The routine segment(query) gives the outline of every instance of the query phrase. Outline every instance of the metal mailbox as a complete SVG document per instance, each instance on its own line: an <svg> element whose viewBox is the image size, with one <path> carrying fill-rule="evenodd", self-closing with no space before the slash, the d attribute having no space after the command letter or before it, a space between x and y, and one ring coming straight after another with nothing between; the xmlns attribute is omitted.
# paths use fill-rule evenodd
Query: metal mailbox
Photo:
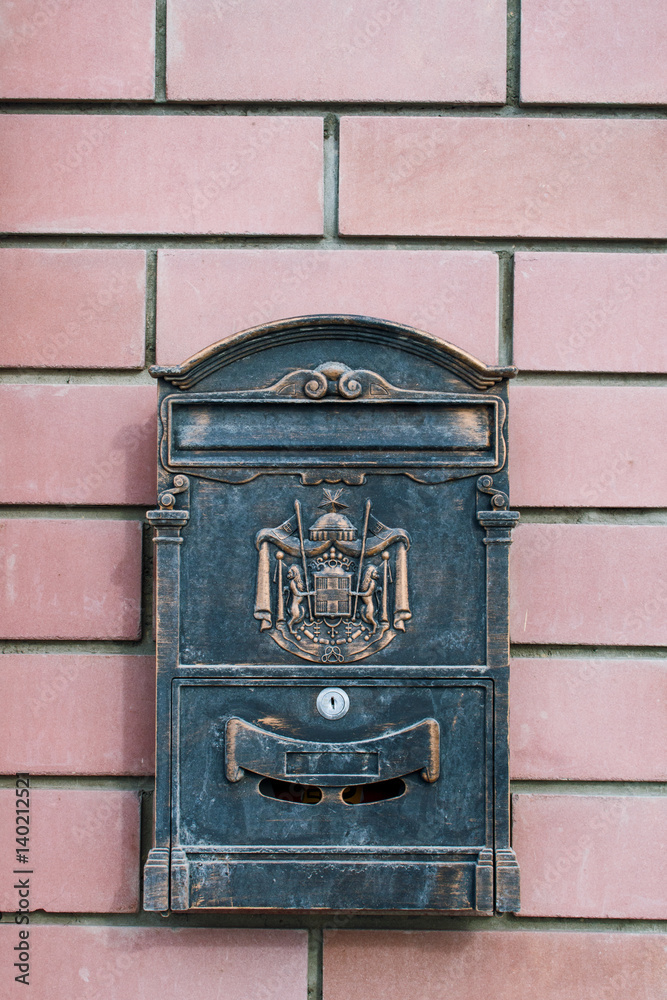
<svg viewBox="0 0 667 1000"><path fill-rule="evenodd" d="M154 528L157 656L157 763L154 842L145 867L145 909L249 908L482 912L518 910L519 871L509 838L508 755L508 551L518 514L508 510L506 455L507 382L515 368L487 366L451 344L410 328L365 317L324 315L271 323L217 343L179 366L150 369L159 382L159 508L146 515Z"/></svg>

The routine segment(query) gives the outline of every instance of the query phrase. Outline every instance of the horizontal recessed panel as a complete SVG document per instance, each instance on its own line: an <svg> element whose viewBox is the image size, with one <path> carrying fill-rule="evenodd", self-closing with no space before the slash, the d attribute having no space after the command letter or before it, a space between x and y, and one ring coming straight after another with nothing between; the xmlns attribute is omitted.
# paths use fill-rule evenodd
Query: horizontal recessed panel
<svg viewBox="0 0 667 1000"><path fill-rule="evenodd" d="M286 772L295 775L379 775L379 760L378 753L343 752L286 752Z"/></svg>
<svg viewBox="0 0 667 1000"><path fill-rule="evenodd" d="M283 400L199 402L175 399L169 403L169 464L173 466L203 466L230 467L266 465L286 466L295 463L307 466L343 462L361 466L436 466L458 464L476 464L481 460L496 461L496 401L492 399L470 402L459 400L448 402L371 401L319 403Z"/></svg>

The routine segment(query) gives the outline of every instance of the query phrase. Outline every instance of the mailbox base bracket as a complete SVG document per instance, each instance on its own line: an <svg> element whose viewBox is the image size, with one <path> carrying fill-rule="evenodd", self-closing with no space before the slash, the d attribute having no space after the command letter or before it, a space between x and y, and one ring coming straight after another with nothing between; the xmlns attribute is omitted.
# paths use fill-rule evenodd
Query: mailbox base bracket
<svg viewBox="0 0 667 1000"><path fill-rule="evenodd" d="M251 909L340 910L339 899L346 899L345 910L437 911L489 915L493 914L493 875L492 852L486 849L465 858L407 860L398 857L342 859L338 857L281 857L271 859L234 856L222 859L177 848L171 854L171 910L180 911L196 908L216 909L247 908Z"/></svg>

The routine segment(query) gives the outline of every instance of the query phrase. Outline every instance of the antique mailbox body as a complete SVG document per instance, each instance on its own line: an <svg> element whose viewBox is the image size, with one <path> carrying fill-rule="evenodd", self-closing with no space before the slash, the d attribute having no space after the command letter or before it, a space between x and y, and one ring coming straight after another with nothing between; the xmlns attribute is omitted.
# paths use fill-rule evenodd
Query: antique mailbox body
<svg viewBox="0 0 667 1000"><path fill-rule="evenodd" d="M159 506L147 516L155 530L157 669L157 766L154 845L145 868L145 907L151 910L247 907L483 912L518 909L518 868L509 841L508 756L508 549L517 514L508 510L506 467L506 381L516 369L490 367L432 336L391 323L348 315L290 319L245 332L205 350L179 367L151 369L159 381Z"/></svg>

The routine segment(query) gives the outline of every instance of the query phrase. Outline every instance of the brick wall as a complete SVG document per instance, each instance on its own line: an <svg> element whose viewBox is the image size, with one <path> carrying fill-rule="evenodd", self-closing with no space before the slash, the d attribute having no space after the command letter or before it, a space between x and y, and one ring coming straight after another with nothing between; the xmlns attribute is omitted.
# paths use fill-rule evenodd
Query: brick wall
<svg viewBox="0 0 667 1000"><path fill-rule="evenodd" d="M24 995L15 979L14 773L31 772L31 995L38 1000L170 1000L187 996L272 1000L383 1000L463 998L654 1000L665 996L667 708L667 257L667 5L657 0L406 0L0 0L0 231L0 367L1 690L0 969L3 996ZM472 919L232 914L161 917L140 912L139 861L147 849L152 783L153 645L150 636L150 550L141 515L154 502L155 391L147 365L179 362L216 339L267 320L320 311L363 313L422 327L491 362L516 363L523 373L512 387L511 465L514 505L523 513L513 549L512 704L513 839L522 868L522 915Z"/></svg>

